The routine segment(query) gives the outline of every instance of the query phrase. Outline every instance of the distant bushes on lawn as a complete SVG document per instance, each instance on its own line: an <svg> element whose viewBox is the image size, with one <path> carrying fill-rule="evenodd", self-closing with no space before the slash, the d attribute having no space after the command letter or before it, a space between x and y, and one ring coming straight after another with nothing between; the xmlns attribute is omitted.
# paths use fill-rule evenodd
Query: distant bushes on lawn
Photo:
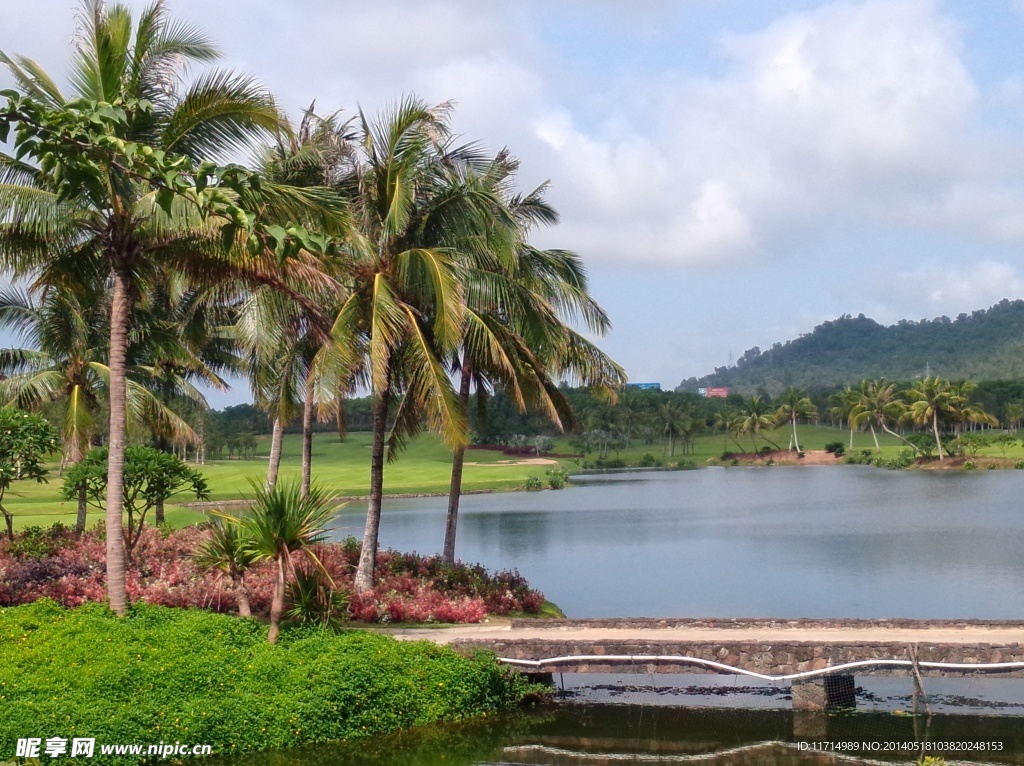
<svg viewBox="0 0 1024 766"><path fill-rule="evenodd" d="M349 595L347 617L364 623L399 622L480 622L487 614L538 613L545 598L516 571L491 573L479 565L445 565L438 556L430 557L384 550L377 557L376 585L370 593ZM0 542L0 606L16 606L47 597L66 607L105 601L105 543L101 530L79 534L59 525L50 529L30 528L11 541ZM237 611L236 594L229 578L202 572L191 558L209 532L198 526L176 531L146 530L139 541L132 566L128 569L128 593L131 601L174 607L190 607L228 613ZM349 592L361 546L351 537L346 542L324 544L315 551L339 590ZM247 571L245 581L254 616L268 615L274 579L273 563L258 564ZM294 561L300 569L311 563L298 553Z"/></svg>

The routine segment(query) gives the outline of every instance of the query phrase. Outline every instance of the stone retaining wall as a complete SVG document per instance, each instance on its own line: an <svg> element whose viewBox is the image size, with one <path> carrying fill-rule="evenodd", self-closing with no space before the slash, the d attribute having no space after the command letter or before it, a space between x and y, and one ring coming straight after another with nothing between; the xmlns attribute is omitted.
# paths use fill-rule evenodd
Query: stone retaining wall
<svg viewBox="0 0 1024 766"><path fill-rule="evenodd" d="M850 662L874 659L910 659L911 644L894 642L823 646L812 642L699 642L649 641L645 642L613 640L585 641L561 640L555 632L551 639L538 640L526 639L490 640L458 639L452 642L453 647L483 647L495 651L500 658L537 660L565 656L596 655L680 655L709 660L750 671L770 675L781 675L817 670ZM1024 662L1024 646L1014 643L1003 647L986 644L916 644L918 659L923 662L978 663ZM720 673L716 670L665 662L605 662L590 660L585 662L543 666L545 672L628 672L632 670L647 673ZM960 677L980 672L998 677L1024 678L1024 669L1012 671L952 671L922 668L922 675ZM856 675L909 675L910 670L880 667L851 670Z"/></svg>
<svg viewBox="0 0 1024 766"><path fill-rule="evenodd" d="M667 629L682 628L749 629L759 628L830 629L887 628L896 629L924 629L984 628L1020 628L1024 641L1024 622L1017 620L973 620L967 619L935 620L921 620L901 618L882 619L814 618L787 619L771 618L606 618L602 619L516 619L512 621L512 630L521 629L599 628L610 629Z"/></svg>

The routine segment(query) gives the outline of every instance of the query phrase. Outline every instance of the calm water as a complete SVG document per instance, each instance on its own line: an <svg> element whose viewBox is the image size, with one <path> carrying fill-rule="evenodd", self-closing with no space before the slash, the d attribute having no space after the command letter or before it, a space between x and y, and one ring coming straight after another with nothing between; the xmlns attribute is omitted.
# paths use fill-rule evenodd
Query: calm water
<svg viewBox="0 0 1024 766"><path fill-rule="evenodd" d="M657 616L886 617L1021 619L1024 610L1024 471L960 472L891 471L851 466L791 468L722 468L675 472L638 472L576 477L576 486L560 491L503 493L465 496L461 505L458 557L498 569L517 568L571 617ZM382 546L428 553L441 551L446 497L387 502L380 537ZM354 503L340 518L337 535L361 535L365 507Z"/></svg>
<svg viewBox="0 0 1024 766"><path fill-rule="evenodd" d="M254 755L238 761L212 761L210 765L295 766L507 766L522 764L601 766L618 763L644 763L659 766L692 762L708 766L851 766L868 763L912 763L920 756L922 742L1000 742L1002 751L956 753L949 763L1024 764L1024 728L1020 719L937 716L930 722L877 713L844 717L800 716L788 711L713 710L638 706L572 705L543 712L461 726L434 726L358 743L332 745L275 755ZM842 756L801 750L800 742L855 743Z"/></svg>

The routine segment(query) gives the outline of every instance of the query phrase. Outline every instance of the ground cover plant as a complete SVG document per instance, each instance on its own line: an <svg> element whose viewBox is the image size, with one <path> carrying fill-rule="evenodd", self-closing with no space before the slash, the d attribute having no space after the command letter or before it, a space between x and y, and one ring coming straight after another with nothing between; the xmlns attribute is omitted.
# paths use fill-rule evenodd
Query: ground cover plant
<svg viewBox="0 0 1024 766"><path fill-rule="evenodd" d="M0 610L0 693L4 711L0 719L0 741L12 749L2 757L13 756L13 744L21 737L96 737L95 763L124 763L127 759L100 756L100 744L174 742L210 744L214 754L276 749L377 735L401 728L466 718L509 708L522 699L529 686L519 676L501 668L489 654L461 657L452 650L423 642L403 642L361 630L340 635L313 629L287 631L278 645L266 644L264 628L259 623L200 611L141 605L131 606L127 619L117 619L107 608L93 603L71 611L46 600L30 605Z"/></svg>
<svg viewBox="0 0 1024 766"><path fill-rule="evenodd" d="M489 614L539 613L545 598L517 572L489 573L482 565L444 564L440 558L383 550L378 556L375 587L369 592L351 596L338 618L366 623L413 622L460 623L480 621ZM105 600L104 539L97 529L81 535L59 526L48 529L34 528L0 544L0 606L15 606L46 597L68 607ZM198 608L225 613L239 612L237 585L227 573L208 572L194 556L213 533L211 529L192 526L178 531L144 530L127 574L127 590L131 601L174 607ZM348 595L359 554L360 544L351 538L345 542L320 544L314 551L338 593ZM263 618L269 615L277 570L273 560L251 565L244 575L245 590L253 615ZM294 555L294 565L299 572L313 572L312 557L300 552Z"/></svg>

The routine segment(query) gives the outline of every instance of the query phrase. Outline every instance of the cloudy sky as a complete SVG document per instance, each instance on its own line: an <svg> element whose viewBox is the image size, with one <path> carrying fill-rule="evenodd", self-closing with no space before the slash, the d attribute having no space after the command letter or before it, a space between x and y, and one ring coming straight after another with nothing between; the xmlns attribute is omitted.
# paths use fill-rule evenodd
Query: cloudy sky
<svg viewBox="0 0 1024 766"><path fill-rule="evenodd" d="M520 0L514 3L471 0L245 0L170 0L174 13L206 29L222 47L225 65L257 75L294 115L316 98L319 112L362 108L372 112L408 92L432 101L454 100L456 131L495 150L507 145L522 161L522 187L551 181L550 197L562 214L561 225L537 234L538 244L574 249L585 257L596 297L609 310L615 328L602 345L625 366L633 381L660 381L666 388L727 363L752 346L787 340L843 313L864 314L884 322L959 314L1024 294L1024 0L877 0L828 3L796 0ZM73 0L1 0L0 50L32 56L52 72L61 72L73 37Z"/></svg>

